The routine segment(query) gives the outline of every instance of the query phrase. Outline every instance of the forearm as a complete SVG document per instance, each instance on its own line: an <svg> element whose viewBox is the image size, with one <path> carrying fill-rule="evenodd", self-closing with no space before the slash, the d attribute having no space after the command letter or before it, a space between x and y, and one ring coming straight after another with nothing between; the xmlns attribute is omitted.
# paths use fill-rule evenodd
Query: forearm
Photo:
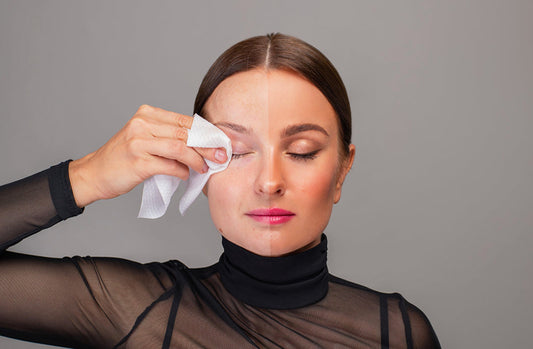
<svg viewBox="0 0 533 349"><path fill-rule="evenodd" d="M68 170L68 163L64 162L38 173L15 182L0 186L0 252L28 236L68 218L82 213L83 209L77 206L72 193Z"/></svg>

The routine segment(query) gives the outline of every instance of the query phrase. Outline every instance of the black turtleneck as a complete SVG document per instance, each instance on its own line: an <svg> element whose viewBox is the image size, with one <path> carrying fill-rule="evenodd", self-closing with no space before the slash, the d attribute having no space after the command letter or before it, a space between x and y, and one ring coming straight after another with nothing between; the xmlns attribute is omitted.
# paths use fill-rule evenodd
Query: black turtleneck
<svg viewBox="0 0 533 349"><path fill-rule="evenodd" d="M324 297L328 290L327 249L327 237L323 234L319 244L305 251L280 257L266 257L255 254L235 244L223 237L222 242L225 251L220 257L218 269L222 283L227 290L239 300L250 305L263 308L278 309L294 309L315 303Z"/></svg>
<svg viewBox="0 0 533 349"><path fill-rule="evenodd" d="M388 348L440 348L434 332L423 312L396 293L390 294L380 293L329 274L326 264L327 240L323 234L320 244L308 250L283 257L261 257L223 239L224 252L216 264L203 268L188 268L177 260L142 264L123 259L104 257L82 257L48 258L1 251L32 234L82 212L75 206L68 176L68 161L27 178L0 187L0 335L54 345L77 348Z"/></svg>

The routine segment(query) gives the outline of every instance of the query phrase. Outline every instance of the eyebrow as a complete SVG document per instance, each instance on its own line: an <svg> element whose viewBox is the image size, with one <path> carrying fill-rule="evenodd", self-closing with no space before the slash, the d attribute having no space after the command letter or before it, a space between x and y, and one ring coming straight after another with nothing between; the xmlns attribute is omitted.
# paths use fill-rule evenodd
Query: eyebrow
<svg viewBox="0 0 533 349"><path fill-rule="evenodd" d="M250 134L252 133L251 130L241 125L228 122L218 122L213 124L216 126L220 126L228 128L236 132L246 134Z"/></svg>
<svg viewBox="0 0 533 349"><path fill-rule="evenodd" d="M320 132L329 137L329 135L327 131L322 127L316 124L308 123L303 123L305 124L301 124L291 125L287 127L282 131L281 136L283 138L289 137L301 132L310 131L316 131Z"/></svg>
<svg viewBox="0 0 533 349"><path fill-rule="evenodd" d="M316 124L308 123L300 124L291 125L285 128L281 133L281 138L286 138L294 135L298 133L309 131L316 131L320 132L329 137L328 132L322 127ZM247 134L247 135L252 133L251 129L245 127L241 125L228 122L219 122L213 124L216 126L220 126L228 128L236 132L240 133Z"/></svg>

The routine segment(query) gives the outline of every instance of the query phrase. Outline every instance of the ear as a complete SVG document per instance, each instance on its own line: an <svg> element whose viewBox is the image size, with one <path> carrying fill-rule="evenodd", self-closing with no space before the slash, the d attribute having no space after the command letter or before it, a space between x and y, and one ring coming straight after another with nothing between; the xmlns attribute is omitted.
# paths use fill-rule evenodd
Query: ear
<svg viewBox="0 0 533 349"><path fill-rule="evenodd" d="M351 143L349 146L349 152L345 159L344 159L340 169L335 187L334 200L335 205L340 200L342 188L343 183L345 179L353 164L355 155L355 146Z"/></svg>

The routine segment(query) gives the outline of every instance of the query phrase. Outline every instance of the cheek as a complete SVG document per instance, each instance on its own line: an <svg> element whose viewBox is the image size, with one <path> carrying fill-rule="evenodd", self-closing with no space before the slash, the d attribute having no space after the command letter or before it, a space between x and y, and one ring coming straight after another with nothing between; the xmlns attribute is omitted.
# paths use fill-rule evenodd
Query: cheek
<svg viewBox="0 0 533 349"><path fill-rule="evenodd" d="M207 185L208 199L210 204L216 204L215 208L221 206L219 205L228 199L232 192L231 187L231 182L227 176L225 176L224 171L220 173L214 174L208 179Z"/></svg>
<svg viewBox="0 0 533 349"><path fill-rule="evenodd" d="M313 205L317 205L317 201L329 205L333 198L335 183L335 175L330 171L306 171L296 178L298 178L295 186L302 195L306 198L309 203L313 202Z"/></svg>
<svg viewBox="0 0 533 349"><path fill-rule="evenodd" d="M246 180L243 176L244 172L234 170L228 167L226 170L212 175L208 180L207 187L208 200L211 212L214 219L220 219L223 217L227 217L231 212L235 212L235 207L239 205L243 197L244 186L242 185Z"/></svg>
<svg viewBox="0 0 533 349"><path fill-rule="evenodd" d="M208 190L208 197L211 202L211 199L219 201L231 201L227 198L238 197L245 191L245 188L249 188L250 175L246 175L252 173L252 169L250 165L251 161L250 157L246 157L238 160L232 160L226 170L212 175L209 179L206 185Z"/></svg>
<svg viewBox="0 0 533 349"><path fill-rule="evenodd" d="M307 165L297 166L292 168L291 183L298 193L302 195L310 205L313 200L313 206L317 205L331 205L334 197L336 180L337 164L334 156L327 156L321 161ZM317 203L317 201L323 201L323 203Z"/></svg>

